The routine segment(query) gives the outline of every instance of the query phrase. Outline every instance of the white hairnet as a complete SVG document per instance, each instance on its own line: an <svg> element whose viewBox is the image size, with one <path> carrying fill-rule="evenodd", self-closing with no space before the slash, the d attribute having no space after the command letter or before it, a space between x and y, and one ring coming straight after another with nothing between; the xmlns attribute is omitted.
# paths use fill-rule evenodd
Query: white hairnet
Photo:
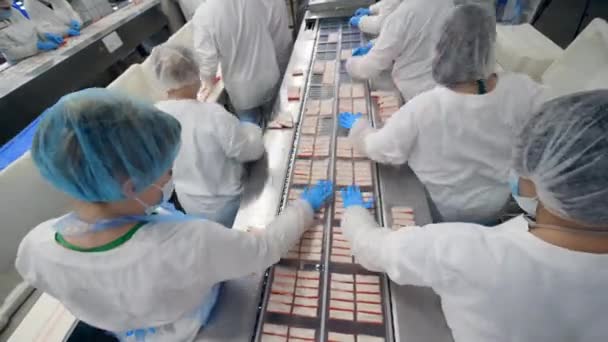
<svg viewBox="0 0 608 342"><path fill-rule="evenodd" d="M436 49L432 67L432 74L434 79L438 84L447 85L486 79L495 69L495 59L494 46L496 38L496 22L494 13L486 6L474 4L456 6L444 24Z"/></svg>
<svg viewBox="0 0 608 342"><path fill-rule="evenodd" d="M185 47L176 45L166 44L155 47L151 54L152 62L154 67L155 75L166 90L179 89L183 87L193 85L200 82L199 73L199 66L193 51Z"/></svg>
<svg viewBox="0 0 608 342"><path fill-rule="evenodd" d="M535 185L539 200L549 210L563 217L589 224L607 225L608 221L608 90L595 90L597 91L582 92L561 97L546 103L528 122L519 135L514 153L514 169L523 177L530 179Z"/></svg>

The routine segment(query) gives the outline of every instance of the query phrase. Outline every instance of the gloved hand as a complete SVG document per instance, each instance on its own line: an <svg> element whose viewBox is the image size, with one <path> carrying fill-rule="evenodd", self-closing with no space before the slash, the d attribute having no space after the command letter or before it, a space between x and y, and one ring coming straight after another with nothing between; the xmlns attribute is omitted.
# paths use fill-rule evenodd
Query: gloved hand
<svg viewBox="0 0 608 342"><path fill-rule="evenodd" d="M70 28L75 30L80 31L82 27L81 23L79 21L72 19L69 24Z"/></svg>
<svg viewBox="0 0 608 342"><path fill-rule="evenodd" d="M44 36L47 40L56 44L59 45L63 43L63 37L60 36L52 33L44 33Z"/></svg>
<svg viewBox="0 0 608 342"><path fill-rule="evenodd" d="M349 129L351 129L355 122L362 117L361 113L354 114L349 112L344 112L339 114L339 125L344 128Z"/></svg>
<svg viewBox="0 0 608 342"><path fill-rule="evenodd" d="M41 51L49 51L57 49L59 46L59 45L51 41L38 41L37 44L37 49Z"/></svg>
<svg viewBox="0 0 608 342"><path fill-rule="evenodd" d="M373 43L369 42L367 44L359 47L353 50L352 55L353 56L363 56L367 54L372 48L373 47Z"/></svg>
<svg viewBox="0 0 608 342"><path fill-rule="evenodd" d="M344 208L355 206L360 206L368 209L373 207L373 200L365 201L362 196L359 186L351 185L350 187L344 188L340 191L343 199Z"/></svg>
<svg viewBox="0 0 608 342"><path fill-rule="evenodd" d="M72 28L71 27L68 31L68 35L72 37L77 36L81 35L80 34L80 30Z"/></svg>
<svg viewBox="0 0 608 342"><path fill-rule="evenodd" d="M358 28L359 26L360 21L362 17L363 16L354 16L349 20L349 24L353 27Z"/></svg>
<svg viewBox="0 0 608 342"><path fill-rule="evenodd" d="M355 15L356 16L364 16L371 15L372 13L370 9L368 8L360 8L356 10Z"/></svg>
<svg viewBox="0 0 608 342"><path fill-rule="evenodd" d="M315 211L318 211L333 194L333 185L331 181L327 180L320 180L315 186L305 189L301 195L301 199L307 201Z"/></svg>

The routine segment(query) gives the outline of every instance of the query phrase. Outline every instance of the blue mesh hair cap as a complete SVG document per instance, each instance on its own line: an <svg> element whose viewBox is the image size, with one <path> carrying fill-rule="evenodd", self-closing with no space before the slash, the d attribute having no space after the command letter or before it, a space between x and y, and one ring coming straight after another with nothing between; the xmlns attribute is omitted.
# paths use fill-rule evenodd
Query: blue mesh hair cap
<svg viewBox="0 0 608 342"><path fill-rule="evenodd" d="M181 126L177 120L149 104L139 102L128 97L108 90L95 88L80 91L64 96L54 105L46 110L33 140L31 152L34 161L43 177L58 189L79 200L90 202L111 202L125 199L122 186L128 180L132 180L136 193L144 190L171 168L180 146L180 138Z"/></svg>
<svg viewBox="0 0 608 342"><path fill-rule="evenodd" d="M602 225L608 224L608 90L597 90L563 96L548 102L531 118L519 134L514 152L514 169L521 176L529 179L535 184L539 200L550 211L563 217L587 224Z"/></svg>

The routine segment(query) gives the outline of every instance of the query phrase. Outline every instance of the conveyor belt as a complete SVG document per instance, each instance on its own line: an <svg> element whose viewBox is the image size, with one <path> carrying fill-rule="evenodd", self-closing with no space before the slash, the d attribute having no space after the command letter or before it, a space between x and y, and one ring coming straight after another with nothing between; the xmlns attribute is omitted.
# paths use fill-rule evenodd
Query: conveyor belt
<svg viewBox="0 0 608 342"><path fill-rule="evenodd" d="M388 284L385 276L367 271L353 259L349 245L343 237L339 224L344 210L341 197L336 191L335 199L317 214L318 224L304 234L301 240L268 274L255 341L393 341L393 335ZM348 26L348 18L329 18L316 21L316 40L301 107L300 119L293 148L282 208L289 200L298 198L303 189L321 179L331 179L336 185L336 190L351 184L360 185L366 197L379 199L376 169L371 162L354 153L346 139L347 131L337 126L337 113L344 111L362 112L370 120L371 101L367 84L351 80L344 70L344 60L353 48L361 45L364 39L360 32Z"/></svg>

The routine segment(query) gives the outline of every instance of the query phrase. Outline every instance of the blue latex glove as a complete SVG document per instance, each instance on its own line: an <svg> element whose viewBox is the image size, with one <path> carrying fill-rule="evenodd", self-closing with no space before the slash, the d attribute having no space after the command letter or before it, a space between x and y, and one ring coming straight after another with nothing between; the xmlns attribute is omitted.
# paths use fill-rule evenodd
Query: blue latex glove
<svg viewBox="0 0 608 342"><path fill-rule="evenodd" d="M75 30L80 31L82 27L81 23L79 21L75 20L71 20L69 24L70 28Z"/></svg>
<svg viewBox="0 0 608 342"><path fill-rule="evenodd" d="M73 37L75 36L79 36L80 34L80 30L72 28L71 27L68 31L68 35Z"/></svg>
<svg viewBox="0 0 608 342"><path fill-rule="evenodd" d="M343 199L344 207L345 208L354 206L358 206L363 207L368 209L373 207L373 200L364 201L359 187L355 185L351 185L350 187L344 188L340 191Z"/></svg>
<svg viewBox="0 0 608 342"><path fill-rule="evenodd" d="M372 13L370 9L368 8L360 8L356 10L355 15L356 16L364 16L371 15Z"/></svg>
<svg viewBox="0 0 608 342"><path fill-rule="evenodd" d="M59 45L63 43L63 37L60 36L52 33L44 33L44 36L47 40L56 44Z"/></svg>
<svg viewBox="0 0 608 342"><path fill-rule="evenodd" d="M353 27L354 27L358 28L359 26L360 21L362 17L360 16L354 16L350 19L349 24Z"/></svg>
<svg viewBox="0 0 608 342"><path fill-rule="evenodd" d="M362 117L361 113L354 114L349 112L344 112L339 114L339 122L340 126L347 129L351 129L355 122Z"/></svg>
<svg viewBox="0 0 608 342"><path fill-rule="evenodd" d="M49 41L39 41L38 40L37 45L38 50L43 51L49 51L57 49L59 46L59 45L53 42Z"/></svg>
<svg viewBox="0 0 608 342"><path fill-rule="evenodd" d="M359 47L353 50L352 55L353 56L363 56L367 54L372 48L373 47L373 43L369 42L367 44Z"/></svg>
<svg viewBox="0 0 608 342"><path fill-rule="evenodd" d="M320 180L315 186L305 189L301 196L301 198L309 203L313 209L313 210L318 211L333 194L333 185L331 181L327 180Z"/></svg>

